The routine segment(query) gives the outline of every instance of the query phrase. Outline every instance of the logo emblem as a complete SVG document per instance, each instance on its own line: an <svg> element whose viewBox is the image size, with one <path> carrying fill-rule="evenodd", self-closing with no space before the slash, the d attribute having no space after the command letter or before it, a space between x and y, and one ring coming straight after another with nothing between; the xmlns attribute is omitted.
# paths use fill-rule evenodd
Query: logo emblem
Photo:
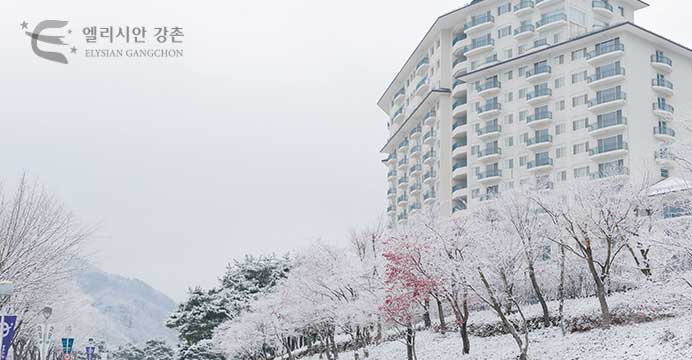
<svg viewBox="0 0 692 360"><path fill-rule="evenodd" d="M45 31L51 29L61 29L68 25L68 21L52 20L43 20L34 28L33 32L25 32L25 34L31 38L31 46L34 53L38 56L44 59L63 64L68 64L68 61L64 54L57 52L44 51L39 48L39 43L51 44L64 46L68 45L63 40L64 36L47 35L41 34ZM24 30L27 26L26 21L21 24Z"/></svg>

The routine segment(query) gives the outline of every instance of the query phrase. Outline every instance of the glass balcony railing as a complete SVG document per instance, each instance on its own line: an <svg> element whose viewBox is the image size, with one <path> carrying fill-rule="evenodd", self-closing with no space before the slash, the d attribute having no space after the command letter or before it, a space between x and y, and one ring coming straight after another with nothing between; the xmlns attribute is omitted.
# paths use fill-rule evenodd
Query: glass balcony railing
<svg viewBox="0 0 692 360"><path fill-rule="evenodd" d="M498 194L497 192L488 192L488 193L480 195L479 200L479 201L484 202L493 200L497 199L499 195Z"/></svg>
<svg viewBox="0 0 692 360"><path fill-rule="evenodd" d="M411 204L409 208L409 210L413 211L421 209L421 204L417 202L412 204Z"/></svg>
<svg viewBox="0 0 692 360"><path fill-rule="evenodd" d="M397 199L398 202L404 202L408 201L408 197L404 195L400 196Z"/></svg>
<svg viewBox="0 0 692 360"><path fill-rule="evenodd" d="M419 164L412 166L409 171L410 174L414 174L413 173L422 171L422 166Z"/></svg>
<svg viewBox="0 0 692 360"><path fill-rule="evenodd" d="M468 184L465 182L463 183L461 183L454 185L452 189L454 193L455 192L460 190L464 190L468 188Z"/></svg>
<svg viewBox="0 0 692 360"><path fill-rule="evenodd" d="M453 144L452 149L453 151L459 148L467 146L467 142L465 138L463 141L458 141Z"/></svg>
<svg viewBox="0 0 692 360"><path fill-rule="evenodd" d="M529 93L527 93L526 98L527 101L537 98L547 96L552 96L552 89L546 88L541 88Z"/></svg>
<svg viewBox="0 0 692 360"><path fill-rule="evenodd" d="M425 141L432 138L433 136L433 135L432 131L428 131L423 137L423 141Z"/></svg>
<svg viewBox="0 0 692 360"><path fill-rule="evenodd" d="M404 110L404 108L402 107L400 108L393 114L391 118L394 119L398 117L398 116L403 114Z"/></svg>
<svg viewBox="0 0 692 360"><path fill-rule="evenodd" d="M477 132L477 136L483 136L489 134L496 133L501 131L501 126L496 123L493 123L493 124L485 126L484 128L479 128Z"/></svg>
<svg viewBox="0 0 692 360"><path fill-rule="evenodd" d="M452 42L452 46L454 46L458 43L466 39L467 37L468 36L464 33L460 33L462 34L456 34L453 39Z"/></svg>
<svg viewBox="0 0 692 360"><path fill-rule="evenodd" d="M460 169L465 168L469 165L468 164L467 160L459 160L461 161L456 161L453 166L453 171Z"/></svg>
<svg viewBox="0 0 692 360"><path fill-rule="evenodd" d="M407 184L408 182L408 178L403 177L398 180L398 184L400 185Z"/></svg>
<svg viewBox="0 0 692 360"><path fill-rule="evenodd" d="M552 143L553 139L553 136L548 134L542 134L529 139L528 138L527 145L527 146L531 146L535 145L548 143Z"/></svg>
<svg viewBox="0 0 692 360"><path fill-rule="evenodd" d="M676 132L672 129L664 127L659 127L661 126L657 127L654 127L654 134L657 135L664 135L674 137L676 136Z"/></svg>
<svg viewBox="0 0 692 360"><path fill-rule="evenodd" d="M459 107L467 104L467 99L458 99L453 103L452 108L455 109Z"/></svg>
<svg viewBox="0 0 692 360"><path fill-rule="evenodd" d="M672 82L669 81L664 79L656 78L658 79L652 79L652 86L668 88L668 89L673 90L673 86Z"/></svg>
<svg viewBox="0 0 692 360"><path fill-rule="evenodd" d="M501 177L503 172L499 169L492 169L494 170L489 170L485 172L481 173L480 172L477 176L478 180L482 180L495 177Z"/></svg>
<svg viewBox="0 0 692 360"><path fill-rule="evenodd" d="M494 79L492 80L487 81L484 83L480 84L476 87L476 91L478 92L482 92L486 90L501 88L501 83L498 79Z"/></svg>
<svg viewBox="0 0 692 360"><path fill-rule="evenodd" d="M595 148L589 149L590 156L598 155L621 150L628 150L628 144L623 141L617 141L619 142L610 143L599 146Z"/></svg>
<svg viewBox="0 0 692 360"><path fill-rule="evenodd" d="M553 166L555 161L551 158L543 158L541 159L537 159L533 161L529 161L527 164L527 169L532 169L545 166Z"/></svg>
<svg viewBox="0 0 692 360"><path fill-rule="evenodd" d="M422 150L422 147L420 145L416 145L412 147L411 146L410 152L411 154L418 153Z"/></svg>
<svg viewBox="0 0 692 360"><path fill-rule="evenodd" d="M592 107L616 101L626 100L626 93L621 91L609 91L596 96L596 98L588 101L588 107Z"/></svg>
<svg viewBox="0 0 692 360"><path fill-rule="evenodd" d="M495 40L491 38L487 38L475 41L474 42L474 43L464 48L464 53L466 53L482 47L490 46L494 46L495 44Z"/></svg>
<svg viewBox="0 0 692 360"><path fill-rule="evenodd" d="M436 112L434 111L430 111L424 115L423 119L426 120L433 118L436 116Z"/></svg>
<svg viewBox="0 0 692 360"><path fill-rule="evenodd" d="M591 173L591 178L595 180L598 179L602 179L614 176L626 176L630 174L629 168L622 166L615 167L599 170L595 173Z"/></svg>
<svg viewBox="0 0 692 360"><path fill-rule="evenodd" d="M526 78L531 78L531 77L543 74L549 74L553 71L552 70L551 66L546 64L542 64L540 65L534 66L534 68L530 70L526 71Z"/></svg>
<svg viewBox="0 0 692 360"><path fill-rule="evenodd" d="M453 66L454 67L467 61L467 57L465 56L458 56L460 57L456 57L452 64Z"/></svg>
<svg viewBox="0 0 692 360"><path fill-rule="evenodd" d="M501 104L499 103L487 103L484 105L478 106L476 110L479 114L490 112L490 111L501 110Z"/></svg>
<svg viewBox="0 0 692 360"><path fill-rule="evenodd" d="M463 84L464 82L458 79L455 79L453 83L453 86L451 87L456 88L458 86Z"/></svg>
<svg viewBox="0 0 692 360"><path fill-rule="evenodd" d="M430 159L432 159L434 155L432 151L427 151L429 152L425 153L422 160L425 162Z"/></svg>
<svg viewBox="0 0 692 360"><path fill-rule="evenodd" d="M416 86L415 91L419 91L422 88L428 85L428 78L426 77L419 81L419 82Z"/></svg>
<svg viewBox="0 0 692 360"><path fill-rule="evenodd" d="M435 193L432 191L428 191L424 193L423 196L424 201L435 198Z"/></svg>
<svg viewBox="0 0 692 360"><path fill-rule="evenodd" d="M659 110L671 113L674 113L675 110L673 106L668 104L662 103L653 103L652 106L653 110Z"/></svg>
<svg viewBox="0 0 692 360"><path fill-rule="evenodd" d="M613 12L613 6L606 1L602 0L593 0L592 3L592 7L596 9L603 9Z"/></svg>
<svg viewBox="0 0 692 360"><path fill-rule="evenodd" d="M609 116L599 116L596 122L589 125L589 131L595 131L615 126L623 125L627 125L627 118L620 115L614 116Z"/></svg>
<svg viewBox="0 0 692 360"><path fill-rule="evenodd" d="M420 134L422 130L422 129L419 125L418 127L413 128L410 132L410 136L415 136L413 135Z"/></svg>
<svg viewBox="0 0 692 360"><path fill-rule="evenodd" d="M396 177L397 173L395 170L390 171L388 173L388 177Z"/></svg>
<svg viewBox="0 0 692 360"><path fill-rule="evenodd" d="M471 21L467 22L464 26L464 30L475 27L476 26L487 23L494 22L495 19L493 15L487 14L483 15L482 15L474 17Z"/></svg>
<svg viewBox="0 0 692 360"><path fill-rule="evenodd" d="M426 181L429 179L432 179L434 177L434 173L431 171L426 172L423 176L423 180Z"/></svg>
<svg viewBox="0 0 692 360"><path fill-rule="evenodd" d="M393 97L392 99L396 99L400 96L405 96L405 89L403 88L401 88ZM392 104L394 104L394 101L392 101Z"/></svg>
<svg viewBox="0 0 692 360"><path fill-rule="evenodd" d="M480 150L478 153L478 157L480 158L495 155L501 155L502 151L501 152L501 148L497 147L493 147L495 148L491 148Z"/></svg>
<svg viewBox="0 0 692 360"><path fill-rule="evenodd" d="M405 157L404 159L399 160L398 165L400 167L402 167L408 165L408 161Z"/></svg>
<svg viewBox="0 0 692 360"><path fill-rule="evenodd" d="M672 59L664 55L660 54L658 55L652 55L651 58L651 62L653 63L662 64L670 66L673 64Z"/></svg>
<svg viewBox="0 0 692 360"><path fill-rule="evenodd" d="M428 57L426 57L420 61L416 66L416 70L417 70L426 65L429 65L430 61Z"/></svg>
<svg viewBox="0 0 692 360"><path fill-rule="evenodd" d="M612 77L617 76L624 76L626 73L624 68L618 67L613 67L598 71L592 75L587 78L587 82L590 83Z"/></svg>
<svg viewBox="0 0 692 360"><path fill-rule="evenodd" d="M455 129L458 127L463 126L468 124L466 123L468 123L466 118L462 118L455 121L453 125L453 129Z"/></svg>
<svg viewBox="0 0 692 360"><path fill-rule="evenodd" d="M521 25L516 29L514 30L514 34L515 36L523 33L528 33L533 32L535 31L535 27L533 24L525 23Z"/></svg>
<svg viewBox="0 0 692 360"><path fill-rule="evenodd" d="M515 12L520 11L525 9L534 8L535 5L534 2L535 1L523 0L517 4L513 6L514 13Z"/></svg>
<svg viewBox="0 0 692 360"><path fill-rule="evenodd" d="M408 146L409 144L410 143L406 140L402 142L401 142L398 147L400 149L401 149Z"/></svg>
<svg viewBox="0 0 692 360"><path fill-rule="evenodd" d="M397 192L397 190L393 188L390 188L387 193L387 195L395 195Z"/></svg>
<svg viewBox="0 0 692 360"><path fill-rule="evenodd" d="M620 43L611 43L613 44L602 45L598 47L593 51L589 52L587 55L587 60L607 54L615 52L624 51L624 44Z"/></svg>
<svg viewBox="0 0 692 360"><path fill-rule="evenodd" d="M466 210L467 209L467 205L464 203L458 203L454 205L453 212L455 213Z"/></svg>
<svg viewBox="0 0 692 360"><path fill-rule="evenodd" d="M554 23L567 20L567 15L564 13L559 13L555 14L544 16L536 23L536 28L538 28Z"/></svg>
<svg viewBox="0 0 692 360"><path fill-rule="evenodd" d="M398 214L397 219L399 221L403 221L407 220L407 214L405 213L403 213L399 215Z"/></svg>
<svg viewBox="0 0 692 360"><path fill-rule="evenodd" d="M537 121L552 119L553 117L552 112L548 111L540 111L542 112L537 112L532 115L527 116L527 124Z"/></svg>
<svg viewBox="0 0 692 360"><path fill-rule="evenodd" d="M409 187L409 192L413 192L418 191L422 189L422 185L419 183L415 183Z"/></svg>

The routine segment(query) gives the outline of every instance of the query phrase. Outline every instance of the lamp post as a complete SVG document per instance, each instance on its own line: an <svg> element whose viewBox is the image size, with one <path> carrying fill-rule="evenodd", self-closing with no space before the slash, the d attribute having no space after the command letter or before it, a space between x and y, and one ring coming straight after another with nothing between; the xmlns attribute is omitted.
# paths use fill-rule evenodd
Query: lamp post
<svg viewBox="0 0 692 360"><path fill-rule="evenodd" d="M10 346L16 321L16 316L5 315L4 310L0 309L0 333L1 337L0 352L0 360L5 360ZM2 281L0 284L0 297L3 300L10 298L14 291L14 284L7 281Z"/></svg>
<svg viewBox="0 0 692 360"><path fill-rule="evenodd" d="M54 327L49 324L49 319L53 313L53 309L49 306L45 306L40 313L44 319L44 323L39 326L37 334L38 335L39 353L40 360L47 360L54 331Z"/></svg>

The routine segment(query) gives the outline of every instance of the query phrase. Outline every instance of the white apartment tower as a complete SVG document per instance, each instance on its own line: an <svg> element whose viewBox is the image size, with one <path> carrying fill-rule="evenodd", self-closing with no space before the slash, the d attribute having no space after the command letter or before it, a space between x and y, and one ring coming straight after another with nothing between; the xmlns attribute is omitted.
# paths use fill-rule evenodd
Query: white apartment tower
<svg viewBox="0 0 692 360"><path fill-rule="evenodd" d="M377 103L388 115L389 138L381 151L388 157L383 161L388 168L388 215L393 224L405 222L409 214L423 207L437 203L442 214L448 216L491 199L499 193L539 180L549 186L584 177L598 178L613 175L669 177L676 171L666 149L676 138L676 129L692 111L692 50L635 25L634 12L649 5L639 0L476 0L465 6L438 18Z"/></svg>

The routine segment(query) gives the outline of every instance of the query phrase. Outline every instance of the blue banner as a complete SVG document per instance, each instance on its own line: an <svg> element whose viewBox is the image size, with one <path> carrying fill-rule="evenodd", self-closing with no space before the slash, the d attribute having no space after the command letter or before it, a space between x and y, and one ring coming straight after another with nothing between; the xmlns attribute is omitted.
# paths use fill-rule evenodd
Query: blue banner
<svg viewBox="0 0 692 360"><path fill-rule="evenodd" d="M1 318L0 328L2 332L2 340L0 352L0 360L6 360L7 358L8 351L10 347L14 332L17 318L16 316L2 316Z"/></svg>

